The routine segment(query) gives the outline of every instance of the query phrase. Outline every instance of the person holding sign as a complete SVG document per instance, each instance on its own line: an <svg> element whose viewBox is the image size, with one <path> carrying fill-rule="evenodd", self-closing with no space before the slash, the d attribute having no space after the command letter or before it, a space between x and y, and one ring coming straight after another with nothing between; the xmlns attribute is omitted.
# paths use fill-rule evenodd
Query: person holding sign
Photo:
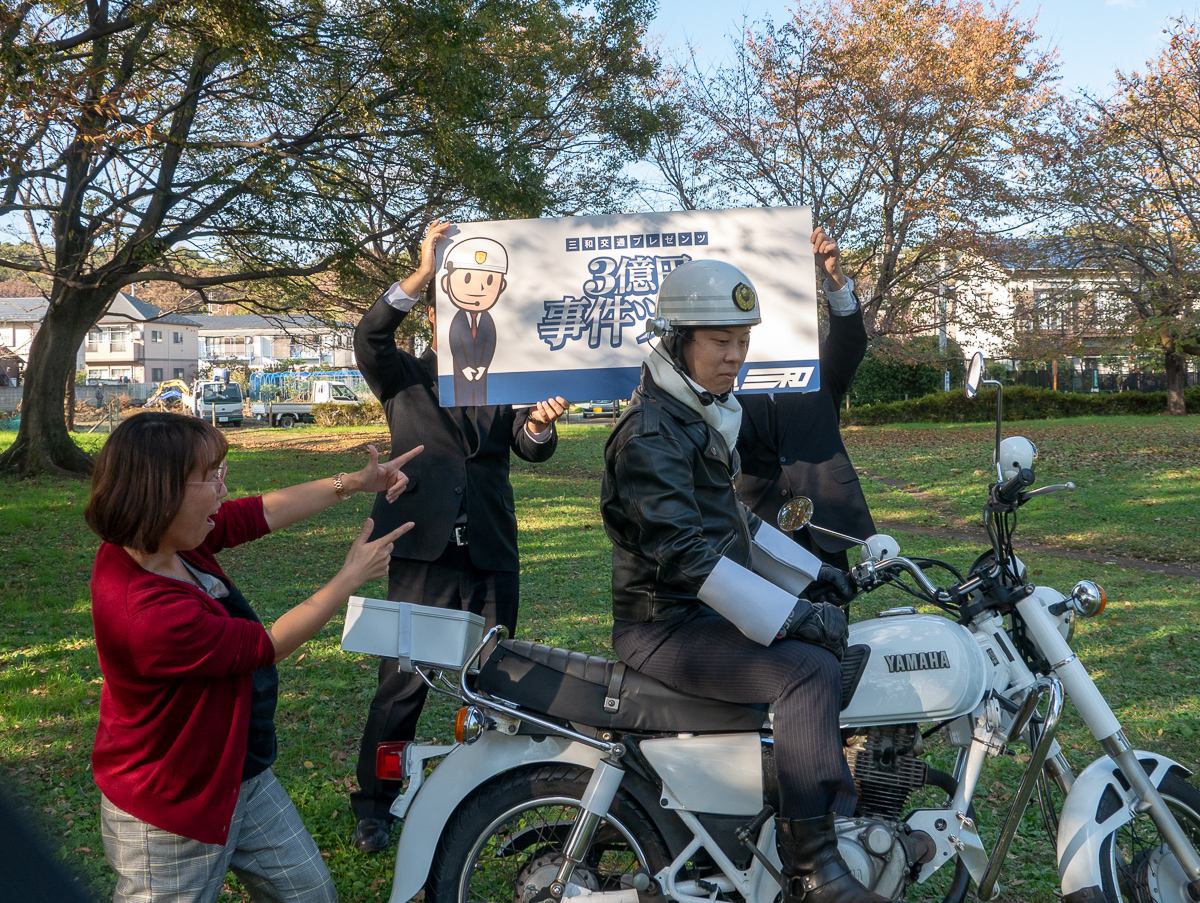
<svg viewBox="0 0 1200 903"><path fill-rule="evenodd" d="M739 487L744 503L758 516L773 524L783 504L793 497L809 497L814 503L816 524L850 536L865 538L876 532L861 486L840 434L838 411L867 347L867 335L853 282L842 271L838 244L818 226L810 240L819 271L827 274L822 286L830 309L830 331L820 350L821 387L817 392L738 395L743 414L737 446L742 465ZM823 561L841 569L849 568L847 550L853 543L813 529L795 531L793 538Z"/></svg>
<svg viewBox="0 0 1200 903"><path fill-rule="evenodd" d="M377 533L413 519L421 529L399 539L393 547L388 583L388 599L480 613L489 626L504 624L512 636L516 626L519 590L519 563L513 489L508 477L511 452L532 463L547 460L556 449L555 421L568 409L566 400L558 396L517 411L510 405L440 407L437 366L437 330L433 304L427 309L435 330L431 347L419 359L399 349L393 336L435 274L436 243L445 239L453 224L434 222L425 235L416 271L390 287L363 317L355 331L354 347L358 363L370 388L383 405L391 434L391 453L395 456L419 444L426 448L419 464L409 470L406 491L393 500L379 493L372 512ZM380 659L376 692L367 716L357 766L359 788L350 798L356 816L355 845L362 852L377 852L388 846L392 803L399 789L396 782L382 782L375 777L376 748L380 742L412 740L428 689L417 675L399 671L397 659ZM447 254L446 294L459 309L450 332L452 345L458 316L466 320L468 337L473 323L465 311L474 297L474 330L478 338L491 322L486 313L505 288L503 248L489 240L471 239L458 243L468 258ZM485 380L491 352L467 366L484 368L472 384Z"/></svg>
<svg viewBox="0 0 1200 903"><path fill-rule="evenodd" d="M851 875L838 851L833 814L852 814L857 793L843 754L839 722L841 665L848 638L847 618L829 599L848 598L852 593L846 574L824 563L740 504L733 485L739 468L736 446L742 411L731 391L748 351L751 327L761 322L758 297L748 277L726 262L696 259L676 268L662 281L650 329L658 338L642 368L640 386L606 444L601 497L602 520L613 545L613 647L623 662L681 692L737 703L772 703L780 801L777 823L786 903L887 903L866 889Z"/></svg>

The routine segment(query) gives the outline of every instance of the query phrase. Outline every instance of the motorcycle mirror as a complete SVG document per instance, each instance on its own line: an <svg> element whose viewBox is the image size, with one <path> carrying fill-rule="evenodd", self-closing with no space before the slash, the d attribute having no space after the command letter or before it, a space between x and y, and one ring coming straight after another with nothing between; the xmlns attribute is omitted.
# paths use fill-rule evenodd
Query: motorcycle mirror
<svg viewBox="0 0 1200 903"><path fill-rule="evenodd" d="M983 371L983 356L981 352L976 352L972 357L969 364L966 379L965 391L968 398L974 398L978 393L981 384Z"/></svg>
<svg viewBox="0 0 1200 903"><path fill-rule="evenodd" d="M802 528L810 523L813 513L813 503L808 497L796 497L785 503L780 510L777 516L777 525L783 532L792 532Z"/></svg>

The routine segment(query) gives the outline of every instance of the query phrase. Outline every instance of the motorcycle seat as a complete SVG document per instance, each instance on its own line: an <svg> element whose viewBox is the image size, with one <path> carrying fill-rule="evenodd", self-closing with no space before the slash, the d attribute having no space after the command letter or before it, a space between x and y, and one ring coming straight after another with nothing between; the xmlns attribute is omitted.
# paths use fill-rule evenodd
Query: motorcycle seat
<svg viewBox="0 0 1200 903"><path fill-rule="evenodd" d="M526 641L502 640L481 667L474 688L537 713L602 729L656 732L720 733L761 730L767 722L767 706L724 702L681 693L619 661Z"/></svg>

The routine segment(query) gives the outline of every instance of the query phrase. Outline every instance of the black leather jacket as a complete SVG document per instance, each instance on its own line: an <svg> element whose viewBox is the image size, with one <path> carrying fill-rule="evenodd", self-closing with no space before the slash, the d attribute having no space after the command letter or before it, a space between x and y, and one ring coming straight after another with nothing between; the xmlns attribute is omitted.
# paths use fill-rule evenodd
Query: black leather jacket
<svg viewBox="0 0 1200 903"><path fill-rule="evenodd" d="M736 452L730 454L721 435L707 424L700 415L659 388L643 366L640 386L606 444L601 509L605 529L613 544L612 601L616 621L662 621L685 617L705 607L696 594L722 556L749 569L752 536L761 521L739 502L734 481L739 467Z"/></svg>

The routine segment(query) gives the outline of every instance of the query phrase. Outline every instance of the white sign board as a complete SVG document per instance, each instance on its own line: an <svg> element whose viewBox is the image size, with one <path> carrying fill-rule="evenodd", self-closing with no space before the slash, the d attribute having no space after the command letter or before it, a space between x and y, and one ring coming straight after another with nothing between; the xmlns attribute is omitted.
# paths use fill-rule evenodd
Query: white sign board
<svg viewBox="0 0 1200 903"><path fill-rule="evenodd" d="M504 221L459 224L440 247L435 287L440 402L443 406L533 403L559 394L571 401L629 398L639 382L641 364L650 349L645 320L653 317L659 284L668 272L690 259L717 259L735 265L748 275L759 295L762 323L753 329L748 359L739 375L735 392L815 391L819 386L815 275L809 207L659 213Z"/></svg>

